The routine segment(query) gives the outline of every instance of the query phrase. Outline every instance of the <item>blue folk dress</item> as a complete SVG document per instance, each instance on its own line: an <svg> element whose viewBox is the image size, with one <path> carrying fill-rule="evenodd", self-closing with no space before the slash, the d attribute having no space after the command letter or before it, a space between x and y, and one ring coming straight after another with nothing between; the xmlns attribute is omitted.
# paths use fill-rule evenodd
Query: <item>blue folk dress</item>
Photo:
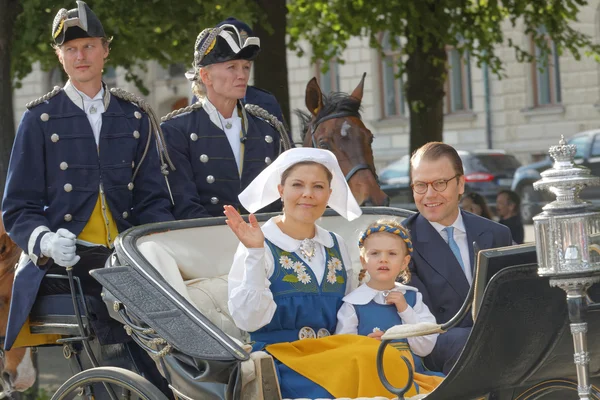
<svg viewBox="0 0 600 400"><path fill-rule="evenodd" d="M274 271L270 278L270 289L277 307L271 322L257 331L251 333L251 339L254 343L253 350L263 350L267 345L285 342L293 342L300 339L325 337L335 332L338 311L342 304L348 278L337 238L330 232L334 245L330 248L324 247L326 267L320 285L313 271L298 254L285 251L266 239L266 243L274 258ZM282 396L286 398L332 398L333 396L322 387L301 375L276 359L276 363Z"/></svg>

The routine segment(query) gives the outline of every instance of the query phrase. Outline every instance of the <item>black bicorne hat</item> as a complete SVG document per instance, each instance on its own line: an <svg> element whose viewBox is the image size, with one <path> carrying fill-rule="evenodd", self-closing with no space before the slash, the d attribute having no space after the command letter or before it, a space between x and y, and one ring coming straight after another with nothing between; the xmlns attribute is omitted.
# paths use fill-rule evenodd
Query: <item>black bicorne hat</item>
<svg viewBox="0 0 600 400"><path fill-rule="evenodd" d="M197 42L195 57L195 61L196 67L201 67L209 65L238 59L242 59L251 61L255 59L260 50L260 38L251 36L253 37L242 38L242 36L236 27L230 24L225 24L212 30ZM215 37L216 30L221 30ZM208 41L212 38L210 45Z"/></svg>
<svg viewBox="0 0 600 400"><path fill-rule="evenodd" d="M52 36L55 44L60 45L74 39L90 37L107 37L99 19L84 1L77 0L77 9L66 10L64 8L59 11L55 17L52 28Z"/></svg>

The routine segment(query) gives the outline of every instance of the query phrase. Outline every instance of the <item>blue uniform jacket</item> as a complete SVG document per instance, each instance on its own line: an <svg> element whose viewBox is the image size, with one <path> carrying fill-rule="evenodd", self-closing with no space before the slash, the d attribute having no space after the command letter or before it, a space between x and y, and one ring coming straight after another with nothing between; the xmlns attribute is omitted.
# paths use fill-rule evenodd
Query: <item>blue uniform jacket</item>
<svg viewBox="0 0 600 400"><path fill-rule="evenodd" d="M87 223L96 204L101 186L119 233L135 225L153 222L173 220L172 209L164 177L161 173L154 137L134 181L131 177L146 148L150 125L148 116L137 106L107 93L110 98L103 116L98 148L86 113L72 102L62 89L57 95L25 112L18 129L11 156L2 206L4 224L9 235L30 258L30 262L21 264L16 272L5 344L6 349L10 347L29 313L45 271L44 266L38 266L41 238L47 233L64 228L78 235Z"/></svg>
<svg viewBox="0 0 600 400"><path fill-rule="evenodd" d="M176 171L169 173L169 181L175 205L174 214L177 219L187 219L223 215L223 205L231 205L245 212L241 207L238 196L259 173L278 156L280 147L279 132L268 123L245 112L247 119L244 145L243 166L241 178L230 144L224 131L213 123L204 108L200 107L189 112L181 114L167 120L161 124L170 157L176 167ZM281 208L280 203L266 208L261 211L277 211Z"/></svg>

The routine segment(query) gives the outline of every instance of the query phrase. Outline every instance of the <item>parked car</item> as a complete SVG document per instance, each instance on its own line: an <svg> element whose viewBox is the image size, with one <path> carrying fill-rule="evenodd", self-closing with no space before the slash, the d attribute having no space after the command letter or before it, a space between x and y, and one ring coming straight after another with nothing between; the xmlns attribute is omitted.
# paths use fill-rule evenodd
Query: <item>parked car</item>
<svg viewBox="0 0 600 400"><path fill-rule="evenodd" d="M511 188L515 171L522 164L512 155L500 150L485 150L465 151L459 150L458 153L463 163L466 183L465 192L476 192L484 196L489 205L494 208L498 191ZM399 207L413 209L415 208L412 198L412 191L410 187L409 156L405 156L381 170L379 177L382 190L390 197L391 204Z"/></svg>
<svg viewBox="0 0 600 400"><path fill-rule="evenodd" d="M547 192L534 191L532 183L542 178L540 173L547 169L551 168L553 162L549 156L543 160L520 167L515 173L513 181L512 190L518 193L521 197L522 202L521 211L522 220L526 223L531 223L533 217L542 211L543 205L555 199L554 195ZM593 175L600 176L600 130L591 130L576 134L568 140L568 144L573 144L577 146L577 151L575 157L575 163L589 167ZM596 187L589 187L582 191L581 198L588 200L600 201L600 188Z"/></svg>

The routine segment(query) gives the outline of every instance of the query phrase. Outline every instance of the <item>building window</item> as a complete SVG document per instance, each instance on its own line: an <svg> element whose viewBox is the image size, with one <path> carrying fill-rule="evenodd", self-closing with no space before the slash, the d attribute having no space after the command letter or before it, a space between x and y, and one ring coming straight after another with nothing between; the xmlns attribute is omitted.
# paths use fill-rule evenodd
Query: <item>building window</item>
<svg viewBox="0 0 600 400"><path fill-rule="evenodd" d="M468 111L472 110L472 100L471 77L470 59L468 54L464 55L456 48L450 48L447 50L448 64L448 74L446 82L446 113L452 113Z"/></svg>
<svg viewBox="0 0 600 400"><path fill-rule="evenodd" d="M550 51L543 55L541 48L535 44L532 36L531 41L532 54L535 56L535 60L532 64L532 81L534 106L536 107L560 104L562 102L559 61L559 56L555 44L547 34L545 27L538 29L538 33L544 34L545 40Z"/></svg>
<svg viewBox="0 0 600 400"><path fill-rule="evenodd" d="M384 33L381 39L381 44L383 52L381 59L380 67L382 102L382 114L383 118L402 116L406 116L406 103L403 79L399 74L399 64L401 56L401 51L399 38L394 38L390 39L389 33Z"/></svg>
<svg viewBox="0 0 600 400"><path fill-rule="evenodd" d="M335 59L331 59L328 64L328 68L326 72L321 71L324 65L323 61L318 61L315 65L316 70L315 73L317 77L319 85L323 94L328 94L332 92L336 92L340 90L339 65Z"/></svg>

